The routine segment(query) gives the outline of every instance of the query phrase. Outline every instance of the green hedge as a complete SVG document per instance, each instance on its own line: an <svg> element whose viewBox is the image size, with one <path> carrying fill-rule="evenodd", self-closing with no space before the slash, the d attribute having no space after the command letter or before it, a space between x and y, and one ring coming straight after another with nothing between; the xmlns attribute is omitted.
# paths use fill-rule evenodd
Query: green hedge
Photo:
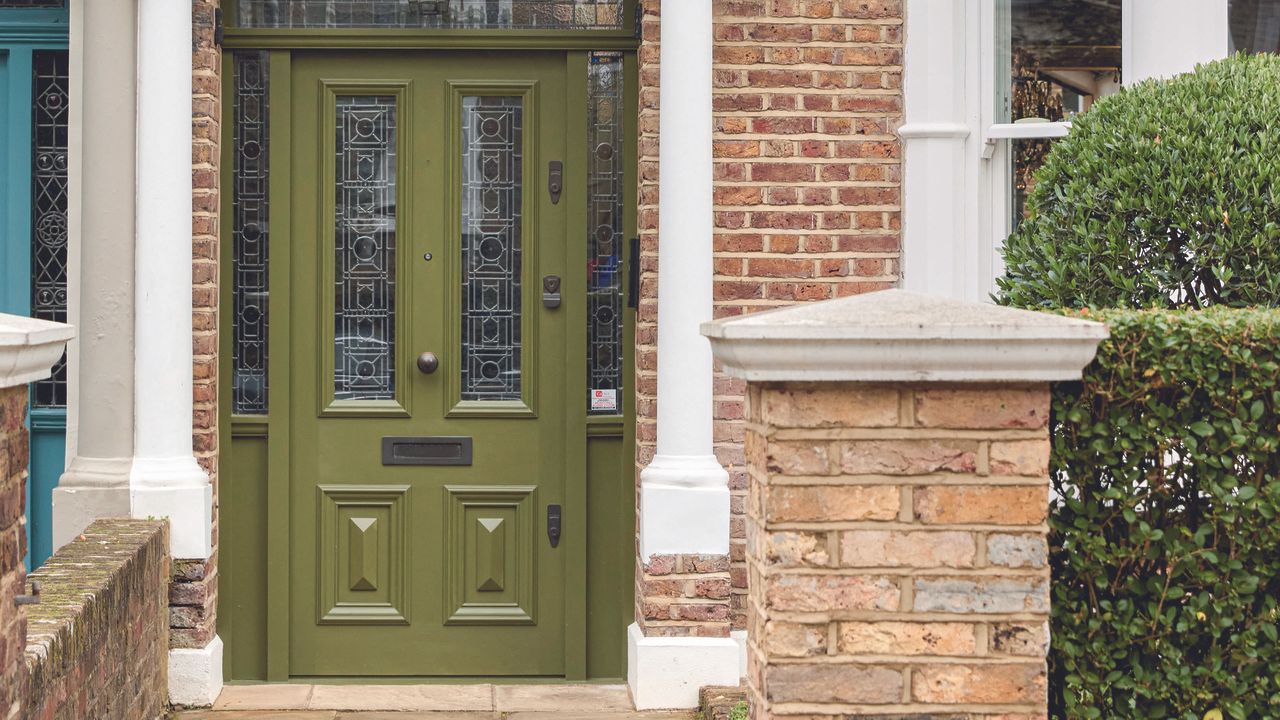
<svg viewBox="0 0 1280 720"><path fill-rule="evenodd" d="M1084 311L1086 316L1108 323L1112 334L1081 382L1056 385L1053 403L1053 617L1051 704L1054 718L1202 718L1215 708L1229 718L1280 718L1280 616L1280 321L1280 311L1215 308L1202 311Z"/></svg>
<svg viewBox="0 0 1280 720"><path fill-rule="evenodd" d="M1007 303L1023 307L1280 306L1280 77L1280 55L1235 55L1164 82L1146 81L1099 100L1089 111L1074 118L1070 135L1055 142L1028 200L1029 216L1004 244L1007 276L999 281Z"/></svg>

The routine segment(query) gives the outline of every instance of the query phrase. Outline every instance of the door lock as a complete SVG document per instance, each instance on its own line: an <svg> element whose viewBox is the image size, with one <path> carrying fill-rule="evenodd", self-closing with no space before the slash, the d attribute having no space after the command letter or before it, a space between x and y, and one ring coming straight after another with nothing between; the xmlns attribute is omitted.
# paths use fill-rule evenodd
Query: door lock
<svg viewBox="0 0 1280 720"><path fill-rule="evenodd" d="M561 303L561 286L562 282L560 277L556 275L549 275L544 277L543 282L543 303L546 308L550 309L554 309L559 307Z"/></svg>
<svg viewBox="0 0 1280 720"><path fill-rule="evenodd" d="M559 161L552 161L549 163L548 176L548 191L552 204L558 204L563 190L563 162Z"/></svg>
<svg viewBox="0 0 1280 720"><path fill-rule="evenodd" d="M561 506L557 504L552 504L547 506L547 532L551 547L555 549L558 545L561 537Z"/></svg>

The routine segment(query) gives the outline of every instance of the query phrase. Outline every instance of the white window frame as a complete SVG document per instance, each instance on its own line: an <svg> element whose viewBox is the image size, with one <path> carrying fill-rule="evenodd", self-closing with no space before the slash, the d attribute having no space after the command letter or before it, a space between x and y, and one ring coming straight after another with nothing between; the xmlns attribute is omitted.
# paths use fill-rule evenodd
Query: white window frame
<svg viewBox="0 0 1280 720"><path fill-rule="evenodd" d="M997 0L907 0L904 82L905 124L898 130L904 146L903 287L918 292L966 300L988 300L997 280L1004 270L1000 249L1010 229L1008 154L1012 139L1063 137L1070 132L1070 122L1024 124L996 122L997 69L996 64ZM1122 0L1122 55L1124 84L1152 77L1166 77L1192 69L1198 63L1226 56L1229 44L1228 0Z"/></svg>

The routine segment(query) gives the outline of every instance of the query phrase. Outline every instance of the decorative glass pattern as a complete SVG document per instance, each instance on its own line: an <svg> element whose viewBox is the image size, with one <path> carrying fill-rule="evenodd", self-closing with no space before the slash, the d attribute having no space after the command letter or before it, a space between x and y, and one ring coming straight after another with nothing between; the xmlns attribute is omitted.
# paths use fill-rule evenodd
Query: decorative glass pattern
<svg viewBox="0 0 1280 720"><path fill-rule="evenodd" d="M396 98L392 96L338 96L336 106L335 307L335 400L395 400L395 349L397 134Z"/></svg>
<svg viewBox="0 0 1280 720"><path fill-rule="evenodd" d="M521 399L521 236L522 224L523 102L521 97L499 96L466 96L462 108L462 255L463 259L462 376L462 400L496 401Z"/></svg>
<svg viewBox="0 0 1280 720"><path fill-rule="evenodd" d="M32 292L31 305L33 317L60 322L67 320L67 228L68 52L63 50L33 52L32 188ZM32 403L34 407L54 408L67 406L66 358L65 353L55 366L51 377L32 385Z"/></svg>
<svg viewBox="0 0 1280 720"><path fill-rule="evenodd" d="M0 0L0 8L60 8L65 6L65 0Z"/></svg>
<svg viewBox="0 0 1280 720"><path fill-rule="evenodd" d="M232 198L233 308L232 322L233 412L237 414L266 414L268 407L268 331L269 307L268 260L269 240L268 209L268 96L267 53L259 51L236 53L234 60L235 85L233 139L234 158Z"/></svg>
<svg viewBox="0 0 1280 720"><path fill-rule="evenodd" d="M252 28L332 28L519 29L587 30L618 29L624 27L624 0L237 0L237 21L240 26Z"/></svg>
<svg viewBox="0 0 1280 720"><path fill-rule="evenodd" d="M621 54L597 52L591 54L589 66L588 146L588 362L589 412L593 414L616 414L621 412L620 397L623 386L623 297L622 258L623 246L624 148L623 58Z"/></svg>

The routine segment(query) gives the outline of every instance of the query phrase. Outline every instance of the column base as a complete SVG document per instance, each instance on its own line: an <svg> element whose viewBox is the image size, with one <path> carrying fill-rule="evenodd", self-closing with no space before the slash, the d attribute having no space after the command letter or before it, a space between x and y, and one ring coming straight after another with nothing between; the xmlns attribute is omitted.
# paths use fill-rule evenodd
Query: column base
<svg viewBox="0 0 1280 720"><path fill-rule="evenodd" d="M689 709L698 707L698 691L705 686L736 686L740 680L739 644L730 638L672 637L646 637L636 623L628 626L628 684L637 710Z"/></svg>
<svg viewBox="0 0 1280 720"><path fill-rule="evenodd" d="M729 551L730 498L727 473L714 456L684 457L669 457L657 456L641 473L640 502L640 555L643 561L657 554L704 554L727 555Z"/></svg>
<svg viewBox="0 0 1280 720"><path fill-rule="evenodd" d="M216 634L206 647L196 649L178 648L169 650L168 667L169 700L172 705L191 707L207 707L212 705L223 688L223 643Z"/></svg>
<svg viewBox="0 0 1280 720"><path fill-rule="evenodd" d="M124 518L130 516L129 480L132 458L95 458L75 457L59 480L59 485L52 492L52 546L55 551L75 538L93 521L100 518Z"/></svg>
<svg viewBox="0 0 1280 720"><path fill-rule="evenodd" d="M747 673L748 634L746 630L735 630L730 632L730 637L739 645L739 673L740 677L746 679Z"/></svg>
<svg viewBox="0 0 1280 720"><path fill-rule="evenodd" d="M170 518L171 556L175 559L206 559L211 555L212 503L212 489L207 476L192 457L182 458L135 458L131 482L132 516L136 518Z"/></svg>

